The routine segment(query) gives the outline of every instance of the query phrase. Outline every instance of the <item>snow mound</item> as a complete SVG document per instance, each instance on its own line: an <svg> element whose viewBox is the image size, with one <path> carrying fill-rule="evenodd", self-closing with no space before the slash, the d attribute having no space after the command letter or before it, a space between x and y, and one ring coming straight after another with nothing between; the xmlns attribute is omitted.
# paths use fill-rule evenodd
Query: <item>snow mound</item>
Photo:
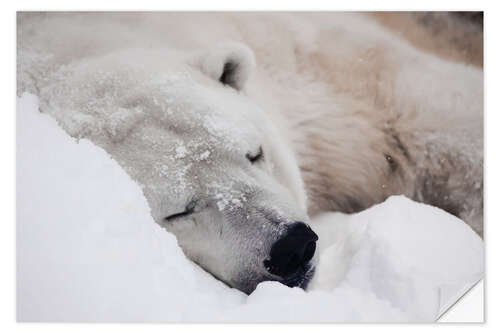
<svg viewBox="0 0 500 333"><path fill-rule="evenodd" d="M410 315L413 321L429 321L439 317L469 289L484 276L484 246L482 240L466 223L438 208L415 202L403 196L392 196L382 203L357 214L327 213L314 218L314 227L320 236L319 251L321 255L312 289L333 290L348 286L371 294Z"/></svg>
<svg viewBox="0 0 500 333"><path fill-rule="evenodd" d="M52 118L37 112L38 102L34 95L24 94L17 102L17 315L19 321L189 321L214 322L228 321L291 322L376 321L433 321L483 275L483 242L466 224L441 210L414 202L402 197L394 197L364 212L351 216L335 213L322 215L313 222L321 240L318 249L320 257L316 276L309 292L272 282L264 282L249 296L226 286L185 258L174 237L154 223L142 191L106 152L84 139L77 142L64 133Z"/></svg>

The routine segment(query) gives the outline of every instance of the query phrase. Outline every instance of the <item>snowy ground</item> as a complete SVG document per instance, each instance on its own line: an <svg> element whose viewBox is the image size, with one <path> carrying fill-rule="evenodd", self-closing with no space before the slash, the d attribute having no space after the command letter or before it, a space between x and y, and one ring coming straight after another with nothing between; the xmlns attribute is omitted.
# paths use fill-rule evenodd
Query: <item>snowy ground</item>
<svg viewBox="0 0 500 333"><path fill-rule="evenodd" d="M17 124L17 315L19 321L217 321L328 322L339 321L433 321L484 275L483 242L465 223L439 209L413 202L403 197L393 197L383 203L356 215L326 214L315 219L313 227L320 237L317 274L308 293L296 288L292 289L275 282L261 283L253 294L248 296L221 283L185 258L174 237L155 224L149 214L149 208L138 185L101 149L86 140L75 141L63 132L52 118L37 112L36 96L26 94L18 99Z"/></svg>

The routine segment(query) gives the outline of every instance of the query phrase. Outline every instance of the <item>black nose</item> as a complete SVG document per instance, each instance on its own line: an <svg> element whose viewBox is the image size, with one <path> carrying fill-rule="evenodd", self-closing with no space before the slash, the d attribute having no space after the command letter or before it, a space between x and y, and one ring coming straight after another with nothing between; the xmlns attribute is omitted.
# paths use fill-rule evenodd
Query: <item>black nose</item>
<svg viewBox="0 0 500 333"><path fill-rule="evenodd" d="M289 226L288 230L285 236L281 238L272 245L270 253L270 259L264 260L264 265L270 273L282 277L286 277L291 275L296 272L301 267L305 266L312 258L315 252L318 237L311 229L308 225L302 222L295 222Z"/></svg>

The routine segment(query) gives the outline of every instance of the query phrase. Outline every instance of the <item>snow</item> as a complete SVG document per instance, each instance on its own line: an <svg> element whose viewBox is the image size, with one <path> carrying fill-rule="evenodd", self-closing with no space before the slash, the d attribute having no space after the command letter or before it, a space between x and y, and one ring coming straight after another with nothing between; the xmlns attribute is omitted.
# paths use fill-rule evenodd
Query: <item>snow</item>
<svg viewBox="0 0 500 333"><path fill-rule="evenodd" d="M465 292L481 279L484 273L484 249L483 242L466 223L438 208L416 203L402 196L392 196L384 202L365 211L351 216L338 213L328 213L316 218L314 227L320 236L319 250L321 255L316 278L313 282L314 288L321 289L341 288L348 286L371 293L409 314L415 320L428 320L438 317Z"/></svg>
<svg viewBox="0 0 500 333"><path fill-rule="evenodd" d="M178 159L184 158L187 154L187 149L183 146L177 146L175 150L176 153L175 158Z"/></svg>
<svg viewBox="0 0 500 333"><path fill-rule="evenodd" d="M249 296L228 287L185 258L174 237L154 223L147 203L140 188L106 152L85 139L76 141L66 134L51 117L37 112L38 102L35 96L25 93L17 102L17 314L19 321L144 321L251 322L414 321L434 321L484 274L484 252L482 240L462 221L437 208L417 203L403 197L391 197L386 202L354 215L330 213L316 217L311 224L320 237L318 248L319 258L316 275L307 292L297 288L289 288L276 282L264 282ZM121 109L116 118L116 126L127 125Z"/></svg>
<svg viewBox="0 0 500 333"><path fill-rule="evenodd" d="M206 160L210 155L210 151L208 150L207 150L201 154L199 158L200 161Z"/></svg>

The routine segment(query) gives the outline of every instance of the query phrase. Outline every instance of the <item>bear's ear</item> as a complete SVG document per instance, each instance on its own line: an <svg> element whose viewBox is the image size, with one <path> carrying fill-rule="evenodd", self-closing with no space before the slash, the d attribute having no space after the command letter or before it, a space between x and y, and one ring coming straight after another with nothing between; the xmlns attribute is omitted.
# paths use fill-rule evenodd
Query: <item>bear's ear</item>
<svg viewBox="0 0 500 333"><path fill-rule="evenodd" d="M230 43L225 43L218 46L202 55L200 63L202 72L225 85L228 85L237 90L242 90L245 84L253 71L255 67L255 58L253 52L246 45L239 43L232 42Z"/></svg>

